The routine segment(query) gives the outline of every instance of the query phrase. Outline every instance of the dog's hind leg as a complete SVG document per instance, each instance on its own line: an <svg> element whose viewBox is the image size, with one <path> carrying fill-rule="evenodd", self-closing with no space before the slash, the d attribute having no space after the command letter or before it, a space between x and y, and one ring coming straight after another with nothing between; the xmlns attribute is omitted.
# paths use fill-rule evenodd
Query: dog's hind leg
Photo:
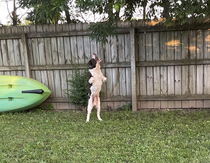
<svg viewBox="0 0 210 163"><path fill-rule="evenodd" d="M91 95L88 101L87 113L87 117L86 122L89 122L91 111L93 107L92 97Z"/></svg>
<svg viewBox="0 0 210 163"><path fill-rule="evenodd" d="M102 120L100 116L100 98L98 94L97 99L97 106L96 104L97 108L97 116L100 121L102 121Z"/></svg>

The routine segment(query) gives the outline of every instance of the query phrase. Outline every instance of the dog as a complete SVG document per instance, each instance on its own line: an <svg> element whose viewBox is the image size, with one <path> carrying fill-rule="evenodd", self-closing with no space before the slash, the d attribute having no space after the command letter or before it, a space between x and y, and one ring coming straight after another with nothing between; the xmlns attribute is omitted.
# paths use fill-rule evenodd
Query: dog
<svg viewBox="0 0 210 163"><path fill-rule="evenodd" d="M103 82L107 81L107 78L103 76L102 72L101 71L100 66L101 58L100 60L94 52L93 57L93 58L88 62L89 66L88 87L88 93L89 97L87 111L87 117L86 122L89 122L90 116L93 106L96 106L97 108L97 116L100 121L102 120L100 116L100 99L99 94L101 90L102 84Z"/></svg>

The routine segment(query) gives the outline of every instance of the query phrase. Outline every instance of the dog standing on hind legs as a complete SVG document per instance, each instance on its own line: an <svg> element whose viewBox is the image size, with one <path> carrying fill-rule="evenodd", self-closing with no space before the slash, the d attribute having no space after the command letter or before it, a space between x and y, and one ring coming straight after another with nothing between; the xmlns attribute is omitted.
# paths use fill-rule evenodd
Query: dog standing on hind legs
<svg viewBox="0 0 210 163"><path fill-rule="evenodd" d="M101 90L102 84L104 82L108 79L107 78L103 76L102 71L101 73L100 65L101 59L98 59L97 55L95 54L93 54L93 57L88 63L90 67L89 70L88 85L88 89L89 97L90 97L88 101L87 113L87 117L86 122L89 122L91 112L93 107L96 106L97 108L97 116L100 121L102 120L100 116L100 99L99 94Z"/></svg>

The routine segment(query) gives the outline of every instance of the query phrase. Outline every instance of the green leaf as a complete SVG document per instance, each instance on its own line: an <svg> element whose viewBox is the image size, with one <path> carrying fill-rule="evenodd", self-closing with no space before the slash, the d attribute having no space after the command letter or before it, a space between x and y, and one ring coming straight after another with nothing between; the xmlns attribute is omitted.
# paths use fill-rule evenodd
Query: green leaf
<svg viewBox="0 0 210 163"><path fill-rule="evenodd" d="M120 8L121 7L117 4L115 4L114 7L117 12L119 12Z"/></svg>

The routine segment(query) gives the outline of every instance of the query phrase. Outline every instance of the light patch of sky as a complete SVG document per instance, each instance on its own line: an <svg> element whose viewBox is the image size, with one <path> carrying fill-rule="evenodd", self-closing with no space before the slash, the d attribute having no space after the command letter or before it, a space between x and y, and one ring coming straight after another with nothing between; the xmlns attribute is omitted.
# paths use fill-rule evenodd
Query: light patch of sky
<svg viewBox="0 0 210 163"><path fill-rule="evenodd" d="M0 0L0 12L1 10L0 19L0 23L5 25L9 24L8 25L12 24L12 20L10 16L10 15L14 8L13 7L13 1L9 0ZM28 9L20 9L20 7L17 11L17 15L19 15L19 18L22 20L20 21L24 21L25 17L27 16L26 13Z"/></svg>

